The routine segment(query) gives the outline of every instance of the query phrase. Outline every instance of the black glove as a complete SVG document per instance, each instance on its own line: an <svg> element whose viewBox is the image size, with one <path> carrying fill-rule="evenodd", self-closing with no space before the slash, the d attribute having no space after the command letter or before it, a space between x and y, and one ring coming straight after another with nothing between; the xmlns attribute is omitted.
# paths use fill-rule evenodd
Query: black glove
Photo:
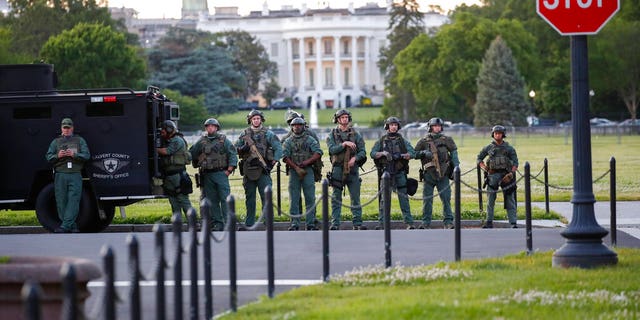
<svg viewBox="0 0 640 320"><path fill-rule="evenodd" d="M433 159L433 155L431 151L426 150L422 150L421 152L420 150L420 156L418 156L422 159L425 159L427 161L431 161Z"/></svg>

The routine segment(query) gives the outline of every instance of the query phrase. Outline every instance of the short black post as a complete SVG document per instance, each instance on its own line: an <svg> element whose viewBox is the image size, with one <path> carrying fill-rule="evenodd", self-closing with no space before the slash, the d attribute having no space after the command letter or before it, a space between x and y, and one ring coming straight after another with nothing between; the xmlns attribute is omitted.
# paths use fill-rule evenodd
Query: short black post
<svg viewBox="0 0 640 320"><path fill-rule="evenodd" d="M531 193L531 181L530 166L529 162L525 162L525 206L526 222L525 220L526 226L526 238L527 254L530 255L533 253L532 244L532 216Z"/></svg>
<svg viewBox="0 0 640 320"><path fill-rule="evenodd" d="M204 314L205 312L205 319L211 319L213 316L213 300L212 277L212 264L211 241L210 235L212 222L210 214L203 215L201 210L202 224L201 229L202 246L203 246L204 280L205 306Z"/></svg>
<svg viewBox="0 0 640 320"><path fill-rule="evenodd" d="M274 266L274 223L273 219L274 219L272 199L272 189L269 185L265 189L265 202L264 206L266 209L266 227L267 251L268 295L269 298L273 298L275 289L275 284L274 277L275 279Z"/></svg>
<svg viewBox="0 0 640 320"><path fill-rule="evenodd" d="M281 163L278 161L276 165L277 169L276 171L277 187L277 200L278 216L281 216L281 207L282 209L281 202ZM302 204L302 201L298 203Z"/></svg>
<svg viewBox="0 0 640 320"><path fill-rule="evenodd" d="M182 216L181 212L175 212L172 217L172 230L174 246L175 246L173 260L171 264L173 265L174 285L174 319L177 320L183 319L183 290L182 281L183 277L182 244Z"/></svg>
<svg viewBox="0 0 640 320"><path fill-rule="evenodd" d="M153 226L153 231L155 239L155 244L156 256L158 261L156 267L155 273L156 285L156 319L162 320L166 319L165 275L165 271L166 263L164 251L164 229L162 225L158 223Z"/></svg>
<svg viewBox="0 0 640 320"><path fill-rule="evenodd" d="M329 198L328 187L329 183L327 179L323 179L322 184L322 235L323 257L323 281L328 283L329 279L330 262L329 259L329 211Z"/></svg>
<svg viewBox="0 0 640 320"><path fill-rule="evenodd" d="M130 294L129 292L130 306L130 315L131 319L142 319L140 283L141 278L140 273L139 244L136 235L130 234L127 238L127 242L129 250L129 273L131 281Z"/></svg>
<svg viewBox="0 0 640 320"><path fill-rule="evenodd" d="M545 206L546 214L548 215L550 211L549 202L549 190L548 171L548 161L546 157L544 160L544 180L545 200Z"/></svg>
<svg viewBox="0 0 640 320"><path fill-rule="evenodd" d="M617 188L616 179L616 161L615 157L611 157L610 162L610 213L611 245L616 247L617 243L617 197L616 186Z"/></svg>
<svg viewBox="0 0 640 320"><path fill-rule="evenodd" d="M61 274L63 281L63 299L62 314L61 319L70 320L74 320L78 319L77 291L76 286L76 273L75 268L73 264L65 263L61 270Z"/></svg>
<svg viewBox="0 0 640 320"><path fill-rule="evenodd" d="M228 216L229 226L229 270L230 292L230 305L232 312L237 312L237 262L236 229L237 219L236 217L235 200L233 196L229 195L226 200L228 208L229 218Z"/></svg>
<svg viewBox="0 0 640 320"><path fill-rule="evenodd" d="M42 294L40 286L35 282L29 279L23 286L21 293L22 299L24 302L24 315L26 320L41 320L41 309L40 298Z"/></svg>
<svg viewBox="0 0 640 320"><path fill-rule="evenodd" d="M190 305L189 316L191 320L195 320L199 319L199 315L198 278L198 254L197 250L198 242L198 236L197 231L195 227L196 223L196 216L195 211L190 211L188 214L188 218L191 242L189 247L190 263L190 273L191 277L190 294Z"/></svg>
<svg viewBox="0 0 640 320"><path fill-rule="evenodd" d="M478 196L479 212L483 213L483 186L482 188L483 183L482 174L482 170L481 168L478 164L476 168L477 170L477 178L478 192Z"/></svg>
<svg viewBox="0 0 640 320"><path fill-rule="evenodd" d="M386 170L382 176L382 190L383 214L384 224L385 246L385 267L390 268L392 263L391 250L391 223L390 219L391 201L391 186L390 175Z"/></svg>
<svg viewBox="0 0 640 320"><path fill-rule="evenodd" d="M117 296L115 288L115 256L113 250L110 246L104 246L101 251L101 254L103 258L103 268L105 284L105 295L104 304L105 320L116 320L116 310L115 303Z"/></svg>
<svg viewBox="0 0 640 320"><path fill-rule="evenodd" d="M461 185L460 181L461 175L459 166L455 166L454 172L455 194L454 193L455 200L455 231L454 229L455 237L455 261L461 261Z"/></svg>

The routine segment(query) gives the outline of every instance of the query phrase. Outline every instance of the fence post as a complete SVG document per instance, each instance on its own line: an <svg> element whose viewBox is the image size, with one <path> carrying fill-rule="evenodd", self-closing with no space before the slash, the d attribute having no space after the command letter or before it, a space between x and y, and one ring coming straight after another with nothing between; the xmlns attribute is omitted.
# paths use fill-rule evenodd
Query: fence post
<svg viewBox="0 0 640 320"><path fill-rule="evenodd" d="M459 166L456 166L454 170L455 194L454 193L455 199L455 235L455 261L460 261L461 257L461 194L460 181L461 175Z"/></svg>
<svg viewBox="0 0 640 320"><path fill-rule="evenodd" d="M611 239L611 245L615 247L617 244L617 209L616 174L616 161L615 157L611 157L610 162L610 217Z"/></svg>
<svg viewBox="0 0 640 320"><path fill-rule="evenodd" d="M385 171L382 176L382 192L383 212L384 224L385 246L385 267L387 268L391 267L392 262L391 255L391 223L390 219L391 201L391 185L390 176L389 172Z"/></svg>
<svg viewBox="0 0 640 320"><path fill-rule="evenodd" d="M329 257L329 199L328 187L329 183L325 177L322 182L322 235L323 257L323 281L328 283L329 279L329 269L330 268Z"/></svg>
<svg viewBox="0 0 640 320"><path fill-rule="evenodd" d="M165 270L166 262L164 252L164 229L162 225L158 223L156 223L153 228L153 232L155 237L155 247L157 259L158 260L155 272L156 286L156 319L162 320L166 319L165 284Z"/></svg>
<svg viewBox="0 0 640 320"><path fill-rule="evenodd" d="M281 167L281 163L278 161L276 165L277 169L276 171L277 185L277 200L278 216L281 216L281 207L282 209L281 202L281 170L280 172ZM302 204L301 200L299 203Z"/></svg>
<svg viewBox="0 0 640 320"><path fill-rule="evenodd" d="M237 258L236 235L236 224L237 222L235 204L235 198L231 195L229 195L226 200L228 208L229 234L229 264L230 298L230 305L232 312L237 312Z"/></svg>
<svg viewBox="0 0 640 320"><path fill-rule="evenodd" d="M183 270L182 255L182 216L181 212L175 212L172 217L172 227L173 239L175 247L174 250L175 254L173 258L174 290L174 319L178 320L183 318L183 292L182 279L183 275L182 270Z"/></svg>
<svg viewBox="0 0 640 320"><path fill-rule="evenodd" d="M546 214L548 215L550 211L549 204L549 190L548 171L548 161L546 157L544 160L544 180L545 200L545 206Z"/></svg>
<svg viewBox="0 0 640 320"><path fill-rule="evenodd" d="M211 319L213 316L213 301L212 278L212 265L211 242L210 234L212 223L210 214L203 214L201 209L202 227L201 234L203 245L204 284L205 302L205 319Z"/></svg>
<svg viewBox="0 0 640 320"><path fill-rule="evenodd" d="M478 186L479 212L482 213L483 211L483 205L482 178L482 171L480 166L478 165L476 166L477 172L477 182Z"/></svg>
<svg viewBox="0 0 640 320"><path fill-rule="evenodd" d="M131 319L142 319L141 308L140 283L140 276L139 245L136 235L130 234L127 238L127 242L129 250L129 272L131 279L131 286L129 295L130 303L130 315Z"/></svg>
<svg viewBox="0 0 640 320"><path fill-rule="evenodd" d="M74 320L78 319L77 291L76 288L76 273L75 268L73 264L65 263L62 267L61 271L61 275L63 279L63 299L62 314L61 319L70 320Z"/></svg>
<svg viewBox="0 0 640 320"><path fill-rule="evenodd" d="M41 316L41 307L40 298L42 294L40 286L35 282L29 279L23 286L21 293L22 299L25 303L24 304L24 311L25 319L30 320L40 320Z"/></svg>
<svg viewBox="0 0 640 320"><path fill-rule="evenodd" d="M264 208L266 208L266 227L267 251L267 255L268 297L273 298L275 289L274 272L274 237L273 233L274 223L273 219L274 217L273 213L272 194L272 190L271 186L267 186L264 191L265 193L265 201Z"/></svg>
<svg viewBox="0 0 640 320"><path fill-rule="evenodd" d="M190 319L195 320L199 319L198 300L199 302L198 291L198 254L197 250L198 242L198 237L196 227L196 216L195 211L188 211L188 218L191 242L189 247L190 261L190 272L191 276L190 295L190 312L189 310Z"/></svg>
<svg viewBox="0 0 640 320"><path fill-rule="evenodd" d="M115 285L115 258L113 250L110 246L104 246L101 251L103 259L103 270L105 274L104 278L105 280L105 297L104 304L105 320L116 320L115 305L116 296Z"/></svg>
<svg viewBox="0 0 640 320"><path fill-rule="evenodd" d="M531 222L532 217L531 196L531 181L530 166L529 162L525 162L525 204L526 224L525 229L526 227L526 238L527 254L531 255L533 251L532 248L532 220Z"/></svg>

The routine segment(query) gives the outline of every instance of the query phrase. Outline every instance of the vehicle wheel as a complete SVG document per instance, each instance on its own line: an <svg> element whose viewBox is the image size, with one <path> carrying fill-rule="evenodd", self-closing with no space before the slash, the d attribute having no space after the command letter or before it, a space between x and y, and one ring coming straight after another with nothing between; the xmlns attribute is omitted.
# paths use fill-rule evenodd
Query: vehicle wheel
<svg viewBox="0 0 640 320"><path fill-rule="evenodd" d="M79 213L76 222L81 232L97 232L102 230L108 226L113 218L114 208L111 209L111 215L108 210L104 210L108 218L104 220L99 219L97 206L94 197L87 188L83 188L79 209ZM61 222L58 216L55 197L55 188L53 182L44 187L39 194L36 200L36 214L39 221L44 228L51 232L56 228L60 226Z"/></svg>
<svg viewBox="0 0 640 320"><path fill-rule="evenodd" d="M80 211L77 220L77 225L81 232L99 232L103 230L112 222L116 208L112 206L102 206L105 214L105 219L101 219L100 216L96 200L92 193L87 188L83 188L82 198L80 206Z"/></svg>
<svg viewBox="0 0 640 320"><path fill-rule="evenodd" d="M42 226L46 229L51 232L56 228L60 226L61 221L58 216L56 205L54 185L52 184L48 184L41 190L37 197L35 209L38 220Z"/></svg>
<svg viewBox="0 0 640 320"><path fill-rule="evenodd" d="M110 205L101 205L105 215L105 219L101 219L97 207L93 217L94 219L91 225L87 228L87 232L101 232L110 225L114 217L115 211L115 207Z"/></svg>

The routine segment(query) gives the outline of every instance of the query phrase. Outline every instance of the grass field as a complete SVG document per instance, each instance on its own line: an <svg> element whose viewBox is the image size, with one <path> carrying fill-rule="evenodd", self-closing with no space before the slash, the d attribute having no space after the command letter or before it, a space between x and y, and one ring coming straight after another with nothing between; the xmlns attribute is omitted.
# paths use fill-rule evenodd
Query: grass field
<svg viewBox="0 0 640 320"><path fill-rule="evenodd" d="M333 277L329 283L298 288L282 293L271 299L264 296L257 302L243 307L236 313L227 314L220 319L468 319L640 319L640 292L636 278L637 267L640 263L640 249L617 248L619 263L614 266L591 269L567 268L552 268L550 264L552 252L539 252L529 256L523 253L506 257L446 263L442 262L429 266L394 267L385 270L382 266L364 268Z"/></svg>

